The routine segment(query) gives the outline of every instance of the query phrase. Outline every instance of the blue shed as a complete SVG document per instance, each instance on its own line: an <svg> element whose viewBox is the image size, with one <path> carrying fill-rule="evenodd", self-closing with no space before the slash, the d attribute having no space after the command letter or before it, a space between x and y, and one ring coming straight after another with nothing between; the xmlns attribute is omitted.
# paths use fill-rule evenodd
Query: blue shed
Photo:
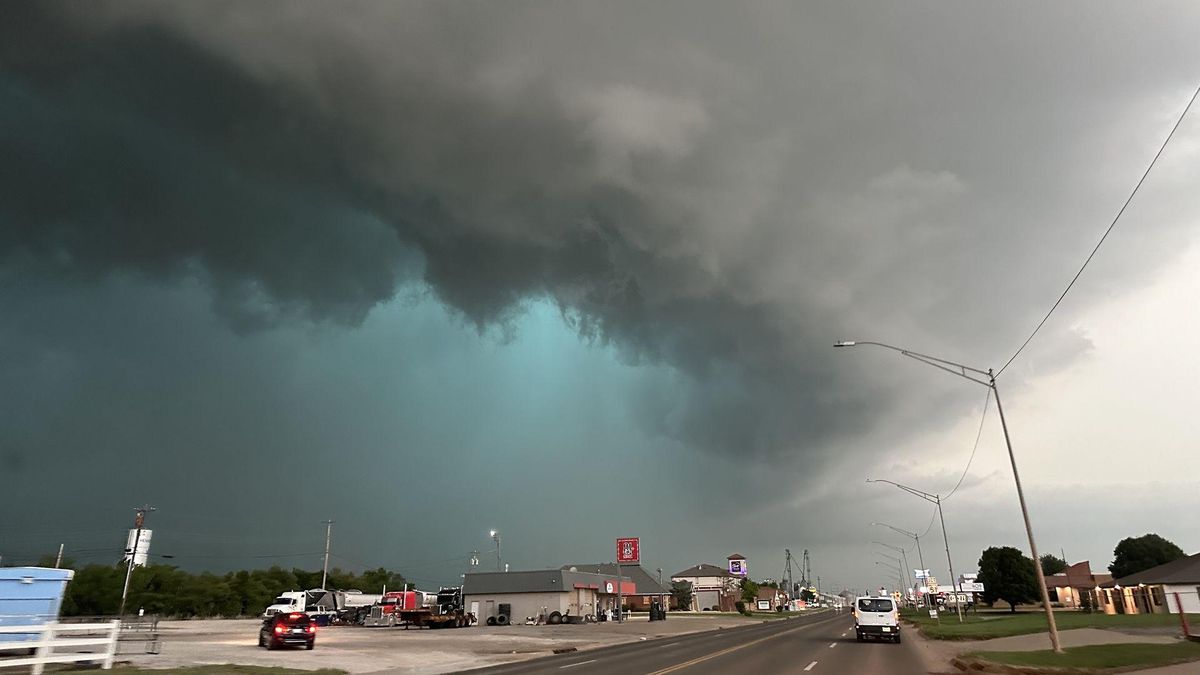
<svg viewBox="0 0 1200 675"><path fill-rule="evenodd" d="M73 577L74 570L36 567L1 567L0 572L0 626L10 626L39 625L49 621L57 620L67 584ZM24 640L36 638L36 634L0 634L0 641Z"/></svg>

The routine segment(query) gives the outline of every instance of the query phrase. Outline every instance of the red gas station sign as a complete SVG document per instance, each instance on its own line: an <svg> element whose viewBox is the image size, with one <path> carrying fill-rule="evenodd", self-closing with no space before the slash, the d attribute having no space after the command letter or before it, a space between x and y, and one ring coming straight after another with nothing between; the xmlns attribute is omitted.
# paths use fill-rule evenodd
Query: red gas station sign
<svg viewBox="0 0 1200 675"><path fill-rule="evenodd" d="M616 539L617 557L617 563L640 563L640 543L639 538L620 538Z"/></svg>

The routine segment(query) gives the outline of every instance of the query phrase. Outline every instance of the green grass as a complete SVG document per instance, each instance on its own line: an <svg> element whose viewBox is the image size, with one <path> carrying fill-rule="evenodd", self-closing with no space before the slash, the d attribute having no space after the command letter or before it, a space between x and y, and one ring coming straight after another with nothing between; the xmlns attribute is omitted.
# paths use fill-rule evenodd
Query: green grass
<svg viewBox="0 0 1200 675"><path fill-rule="evenodd" d="M1003 612L964 613L964 620L961 624L953 612L941 612L940 624L925 612L919 613L905 610L903 617L917 625L923 635L934 639L955 640L988 639L1043 632L1047 630L1045 615L1038 611L1025 611L1014 614ZM1088 613L1068 610L1054 612L1059 631L1080 628L1099 628L1103 629L1173 627L1180 626L1178 615L1163 614L1109 615L1099 613ZM1200 615L1188 614L1190 625L1200 625Z"/></svg>
<svg viewBox="0 0 1200 675"><path fill-rule="evenodd" d="M346 671L327 668L316 670L297 670L293 668L269 668L264 665L235 665L231 663L220 665L192 665L186 668L169 668L165 669L157 668L134 668L129 665L115 667L121 673L149 673L153 675L233 675L237 674L248 675L346 675Z"/></svg>
<svg viewBox="0 0 1200 675"><path fill-rule="evenodd" d="M1098 668L1113 668L1135 666L1147 668L1191 661L1200 660L1200 643L1190 642L1181 642L1177 644L1116 644L1085 646L1065 649L1065 654L1057 655L1050 650L1017 652L973 652L966 655L995 663L1012 666Z"/></svg>

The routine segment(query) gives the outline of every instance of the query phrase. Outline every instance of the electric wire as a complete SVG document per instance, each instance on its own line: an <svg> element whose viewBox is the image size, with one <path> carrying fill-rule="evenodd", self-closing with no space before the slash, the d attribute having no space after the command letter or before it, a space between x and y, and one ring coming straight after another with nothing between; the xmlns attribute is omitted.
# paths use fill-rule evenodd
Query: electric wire
<svg viewBox="0 0 1200 675"><path fill-rule="evenodd" d="M949 499L959 488L962 484L972 464L980 443L990 401L992 391L989 386L986 391L984 404L976 439L968 461L958 482L954 488L945 497L941 497L943 502Z"/></svg>
<svg viewBox="0 0 1200 675"><path fill-rule="evenodd" d="M996 377L1000 376L1007 368L1021 353L1037 334L1057 308L1083 272L1113 229L1135 196L1167 146L1174 134L1181 124L1200 92L1200 85L1195 92L1183 110L1175 124L1126 200L1104 233L1062 293L1032 332L1015 352L996 373Z"/></svg>

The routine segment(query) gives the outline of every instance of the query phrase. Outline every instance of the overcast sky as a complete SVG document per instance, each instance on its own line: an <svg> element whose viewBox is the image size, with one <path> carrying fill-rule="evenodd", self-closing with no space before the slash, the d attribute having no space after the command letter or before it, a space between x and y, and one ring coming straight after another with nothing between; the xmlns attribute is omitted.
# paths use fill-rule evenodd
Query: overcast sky
<svg viewBox="0 0 1200 675"><path fill-rule="evenodd" d="M1198 84L1200 7L1191 2L937 3L517 2L201 3L127 2L10 4L0 25L0 464L0 556L20 562L65 545L81 562L115 560L136 504L153 503L154 550L191 569L320 564L324 519L334 519L334 562L344 567L390 566L430 586L458 579L473 549L494 565L489 528L501 531L504 560L518 569L612 559L615 536L641 536L646 566L670 572L742 552L756 577L779 575L786 549L807 550L825 586L873 587L886 579L870 540L906 543L871 520L924 533L933 509L869 476L948 495L946 518L956 571L971 571L986 545L1027 546L994 403L967 471L988 390L880 349L832 350L835 339L875 339L987 368L1003 365L1058 296L1133 187ZM1041 549L1104 569L1119 538L1157 531L1190 552L1200 551L1197 405L1200 254L1200 114L1194 110L1075 289L999 382ZM937 525L922 541L926 566L948 577Z"/></svg>

